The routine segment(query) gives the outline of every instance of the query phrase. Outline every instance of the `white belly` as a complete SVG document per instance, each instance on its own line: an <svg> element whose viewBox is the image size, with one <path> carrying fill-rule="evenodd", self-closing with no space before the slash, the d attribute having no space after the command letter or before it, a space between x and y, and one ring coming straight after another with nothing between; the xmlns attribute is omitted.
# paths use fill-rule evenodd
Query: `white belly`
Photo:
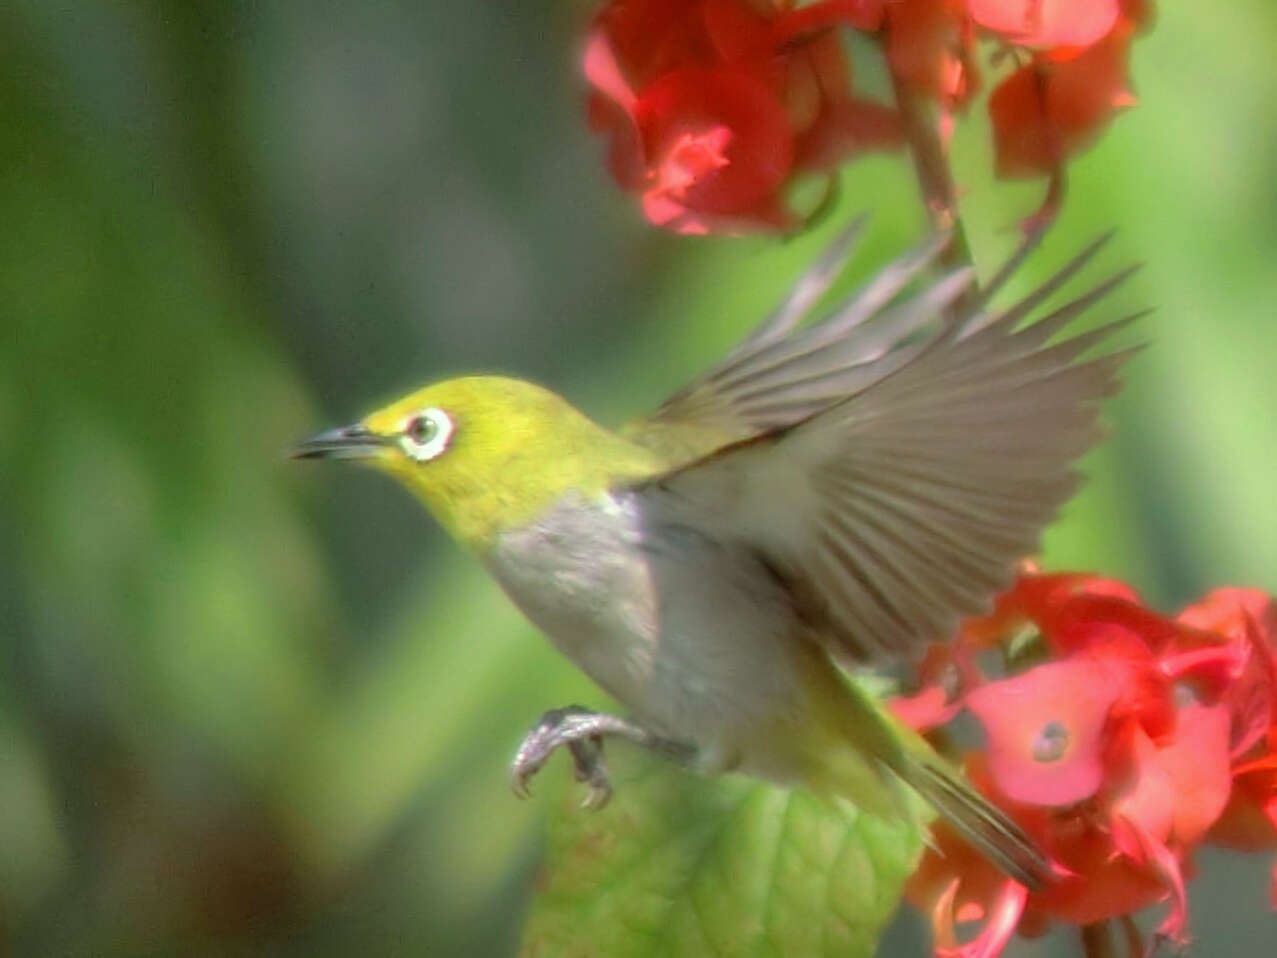
<svg viewBox="0 0 1277 958"><path fill-rule="evenodd" d="M794 622L783 588L759 561L745 550L712 542L699 533L681 526L646 527L632 498L604 497L590 501L577 497L554 506L528 527L503 535L488 562L490 570L521 610L578 666L654 731L726 754L739 751L754 729L799 713L801 700L794 659Z"/></svg>

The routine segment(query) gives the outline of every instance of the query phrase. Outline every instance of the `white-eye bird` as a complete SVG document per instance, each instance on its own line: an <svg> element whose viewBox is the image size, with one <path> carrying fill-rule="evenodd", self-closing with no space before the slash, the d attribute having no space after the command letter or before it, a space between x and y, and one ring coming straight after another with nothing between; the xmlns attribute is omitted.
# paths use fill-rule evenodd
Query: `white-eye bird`
<svg viewBox="0 0 1277 958"><path fill-rule="evenodd" d="M1097 403L1116 388L1115 374L1128 351L1087 358L1083 355L1121 322L1055 342L1062 328L1125 278L1127 270L1033 323L1025 319L1095 254L1097 241L1023 301L999 312L987 304L1034 245L1030 240L982 290L964 268L910 292L948 240L939 236L884 269L822 322L799 325L841 270L860 226L856 223L798 283L783 303L726 359L665 402L654 414L614 432L599 426L552 392L520 380L482 376L451 379L414 392L352 426L323 433L295 447L296 457L353 459L389 473L415 493L458 542L472 550L519 608L557 647L632 714L625 719L572 707L548 712L520 747L511 772L519 793L556 747L567 746L595 805L610 794L600 752L603 736L627 738L706 772L735 770L850 800L876 815L904 815L896 779L912 787L999 867L1031 888L1046 881L1050 865L1030 839L919 738L845 677L839 667L898 662L953 634L961 618L985 611L1078 482L1072 463L1098 439Z"/></svg>

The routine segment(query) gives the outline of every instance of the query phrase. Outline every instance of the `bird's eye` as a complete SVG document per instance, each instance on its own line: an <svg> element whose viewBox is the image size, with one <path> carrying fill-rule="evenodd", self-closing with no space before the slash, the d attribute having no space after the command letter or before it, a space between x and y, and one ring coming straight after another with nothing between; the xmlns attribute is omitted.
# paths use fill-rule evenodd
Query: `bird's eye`
<svg viewBox="0 0 1277 958"><path fill-rule="evenodd" d="M436 408L427 408L413 415L404 421L401 432L401 447L408 456L419 461L428 461L441 455L447 448L453 432L453 423L446 413Z"/></svg>
<svg viewBox="0 0 1277 958"><path fill-rule="evenodd" d="M437 421L429 416L420 415L410 420L405 430L405 435L418 445L423 445L427 443L437 435L439 427Z"/></svg>

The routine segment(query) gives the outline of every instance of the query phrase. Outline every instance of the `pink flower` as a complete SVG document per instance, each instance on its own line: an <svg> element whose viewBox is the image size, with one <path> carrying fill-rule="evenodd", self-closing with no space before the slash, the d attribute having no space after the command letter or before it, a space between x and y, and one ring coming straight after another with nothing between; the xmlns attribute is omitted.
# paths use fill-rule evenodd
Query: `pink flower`
<svg viewBox="0 0 1277 958"><path fill-rule="evenodd" d="M990 776L1001 793L1013 801L1033 805L1065 806L1092 796L1098 790L1104 775L1104 736L1111 708L1122 692L1122 678L1096 659L1080 658L1044 664L1017 676L985 684L966 695L965 705L981 722L987 733Z"/></svg>
<svg viewBox="0 0 1277 958"><path fill-rule="evenodd" d="M1220 590L1171 620L1144 607L1129 587L1092 576L1027 574L998 601L992 615L967 622L954 642L929 653L923 669L929 684L896 711L929 728L966 709L979 721L986 734L986 750L967 753L964 763L975 785L1021 824L1054 860L1059 878L1048 887L1031 892L1001 875L942 826L908 890L909 899L931 914L937 955L986 958L998 954L1014 930L1036 934L1052 920L1086 924L1126 915L1163 899L1171 904L1156 933L1174 941L1186 940L1186 872L1196 846L1208 839L1246 848L1277 847L1277 652L1274 648L1277 603L1255 590ZM1048 660L998 678L975 666L975 651L1011 641L1026 642ZM958 945L956 925L967 920L984 923L967 945Z"/></svg>
<svg viewBox="0 0 1277 958"><path fill-rule="evenodd" d="M1084 48L1093 45L1110 32L1121 12L1120 0L966 0L967 7L973 20L985 29L999 34L1019 46L1035 48Z"/></svg>

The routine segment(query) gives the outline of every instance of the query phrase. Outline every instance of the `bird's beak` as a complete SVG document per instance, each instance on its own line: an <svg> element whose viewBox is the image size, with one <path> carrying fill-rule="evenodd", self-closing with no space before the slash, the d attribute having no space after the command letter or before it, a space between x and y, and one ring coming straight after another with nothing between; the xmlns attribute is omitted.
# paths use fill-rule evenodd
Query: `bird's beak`
<svg viewBox="0 0 1277 958"><path fill-rule="evenodd" d="M294 459L363 459L373 457L390 444L390 440L371 431L361 424L355 424L326 431L294 445L288 454Z"/></svg>

